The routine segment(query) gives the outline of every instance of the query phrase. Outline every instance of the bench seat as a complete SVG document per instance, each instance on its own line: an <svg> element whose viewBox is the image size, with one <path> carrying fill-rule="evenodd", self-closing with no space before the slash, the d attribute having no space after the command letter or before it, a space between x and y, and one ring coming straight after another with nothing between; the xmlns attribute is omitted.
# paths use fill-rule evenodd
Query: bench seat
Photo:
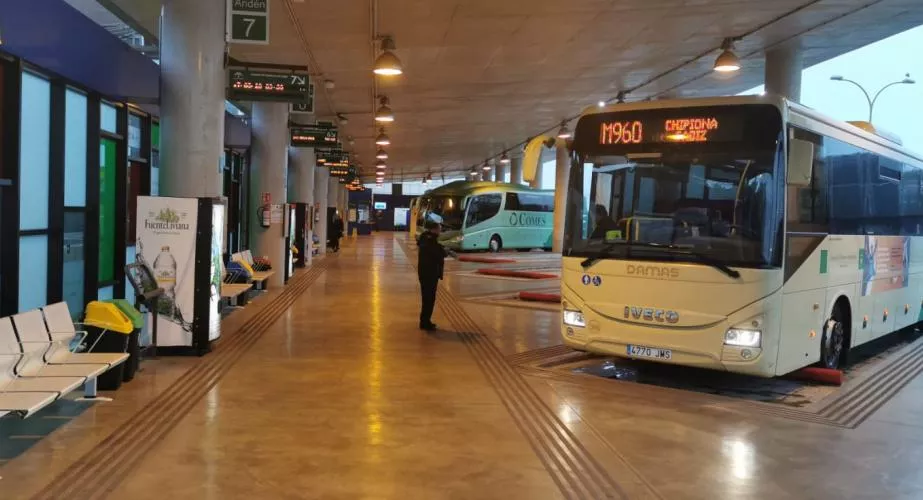
<svg viewBox="0 0 923 500"><path fill-rule="evenodd" d="M8 412L19 416L25 418L44 408L53 402L58 398L58 394L53 392L22 392L14 393L0 392L0 412Z"/></svg>
<svg viewBox="0 0 923 500"><path fill-rule="evenodd" d="M82 377L28 377L14 379L2 388L2 391L6 393L41 392L52 392L56 393L60 396L71 392L83 385L86 379Z"/></svg>
<svg viewBox="0 0 923 500"><path fill-rule="evenodd" d="M105 371L126 361L130 355L126 353L106 353L84 352L75 353L64 347L52 348L46 353L44 360L51 365L94 365L98 364L106 365ZM75 325L72 321L67 302L60 302L42 308L41 312L44 316L44 321L47 326L47 337L53 341L68 347L78 335ZM33 327L38 329L37 319L33 319ZM108 332L107 335L120 335L122 334Z"/></svg>

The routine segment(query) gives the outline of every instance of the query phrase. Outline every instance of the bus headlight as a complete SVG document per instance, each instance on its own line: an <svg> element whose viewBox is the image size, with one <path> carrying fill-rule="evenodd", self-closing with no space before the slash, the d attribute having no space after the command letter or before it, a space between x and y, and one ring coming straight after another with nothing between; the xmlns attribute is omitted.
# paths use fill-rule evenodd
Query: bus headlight
<svg viewBox="0 0 923 500"><path fill-rule="evenodd" d="M568 310L564 310L563 320L564 324L571 326L580 327L586 327L586 322L584 316L581 311Z"/></svg>
<svg viewBox="0 0 923 500"><path fill-rule="evenodd" d="M728 345L744 347L761 347L761 331L755 330L735 328L732 328L726 331L724 344Z"/></svg>

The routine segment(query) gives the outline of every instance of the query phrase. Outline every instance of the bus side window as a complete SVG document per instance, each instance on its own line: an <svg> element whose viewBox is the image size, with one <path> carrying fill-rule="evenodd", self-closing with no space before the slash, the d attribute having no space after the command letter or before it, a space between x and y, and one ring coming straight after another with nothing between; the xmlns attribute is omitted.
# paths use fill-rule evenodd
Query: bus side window
<svg viewBox="0 0 923 500"><path fill-rule="evenodd" d="M487 220L497 215L500 209L502 199L500 193L495 194L490 194L482 195L472 198L469 204L468 213L466 223L466 227L471 227Z"/></svg>
<svg viewBox="0 0 923 500"><path fill-rule="evenodd" d="M505 202L506 203L505 210L511 210L509 211L519 210L523 210L519 207L521 207L518 194L516 193L506 193Z"/></svg>

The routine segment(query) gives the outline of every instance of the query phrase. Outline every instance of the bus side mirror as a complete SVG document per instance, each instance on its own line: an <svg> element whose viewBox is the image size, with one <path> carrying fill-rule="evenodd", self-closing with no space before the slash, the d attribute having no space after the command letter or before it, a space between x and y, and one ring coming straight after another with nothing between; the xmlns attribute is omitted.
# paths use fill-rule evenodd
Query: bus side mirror
<svg viewBox="0 0 923 500"><path fill-rule="evenodd" d="M813 174L814 150L815 146L812 142L794 138L788 142L789 150L787 165L787 184L793 186L799 186L803 187L810 186L812 180Z"/></svg>

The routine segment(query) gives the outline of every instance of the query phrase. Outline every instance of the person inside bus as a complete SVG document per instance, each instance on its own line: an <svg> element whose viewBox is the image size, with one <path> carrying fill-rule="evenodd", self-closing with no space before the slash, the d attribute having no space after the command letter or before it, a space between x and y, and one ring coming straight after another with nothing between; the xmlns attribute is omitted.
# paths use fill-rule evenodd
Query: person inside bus
<svg viewBox="0 0 923 500"><path fill-rule="evenodd" d="M619 225L610 217L606 208L600 204L594 206L594 213L596 221L596 225L591 235L590 239L605 239L607 232L617 230L619 229Z"/></svg>
<svg viewBox="0 0 923 500"><path fill-rule="evenodd" d="M430 331L438 329L431 319L435 304L438 285L439 280L443 279L444 261L446 257L455 257L455 252L444 248L437 240L441 232L441 223L429 219L425 224L425 232L422 233L417 242L418 248L418 275L421 291L421 311L419 320L419 329Z"/></svg>

